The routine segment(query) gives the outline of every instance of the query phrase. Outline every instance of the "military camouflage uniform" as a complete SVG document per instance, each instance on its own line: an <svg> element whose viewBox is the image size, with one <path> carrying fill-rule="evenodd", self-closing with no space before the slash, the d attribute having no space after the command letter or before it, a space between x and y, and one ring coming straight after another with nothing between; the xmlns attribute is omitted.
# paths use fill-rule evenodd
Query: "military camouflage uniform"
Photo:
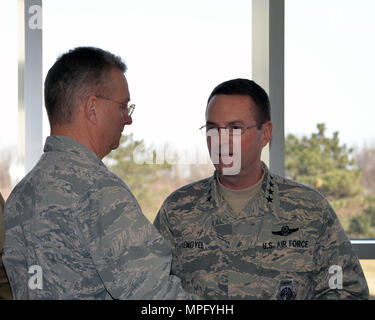
<svg viewBox="0 0 375 320"><path fill-rule="evenodd" d="M162 206L155 220L154 224L167 240L172 248L172 274L181 277L185 290L210 299L368 299L369 291L360 264L336 215L326 199L314 189L272 174L263 163L264 174L261 189L247 204L241 212L235 213L218 191L216 175L180 188L169 196ZM337 287L340 283L337 279L339 269L332 269L329 274L330 266L338 266L342 268L342 289L330 289Z"/></svg>
<svg viewBox="0 0 375 320"><path fill-rule="evenodd" d="M171 254L168 244L144 216L136 200L124 182L117 176L109 171L98 157L86 147L72 139L60 136L51 136L47 138L42 157L32 171L15 187L6 203L4 222L6 233L3 260L15 299L190 299L191 295L182 290L180 278L170 276ZM43 276L42 289L30 289L28 282L34 274L28 274L29 268L34 265L41 266Z"/></svg>

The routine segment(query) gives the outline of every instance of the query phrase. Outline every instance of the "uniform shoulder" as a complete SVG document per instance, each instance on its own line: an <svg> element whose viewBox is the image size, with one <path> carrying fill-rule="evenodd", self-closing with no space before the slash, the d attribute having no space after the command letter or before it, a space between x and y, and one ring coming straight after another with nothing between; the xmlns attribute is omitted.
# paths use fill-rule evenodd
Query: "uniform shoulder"
<svg viewBox="0 0 375 320"><path fill-rule="evenodd" d="M179 204L183 204L187 202L191 203L196 201L200 199L204 193L205 193L209 190L211 182L213 178L212 176L198 181L196 181L181 187L174 191L168 196L164 202L163 207L168 206L174 206Z"/></svg>
<svg viewBox="0 0 375 320"><path fill-rule="evenodd" d="M336 220L336 215L333 210L328 201L319 191L314 188L291 179L274 175L274 179L278 192L278 201L279 207L283 216L306 223L309 221L315 221L314 223L324 224L330 219Z"/></svg>
<svg viewBox="0 0 375 320"><path fill-rule="evenodd" d="M308 202L310 202L321 205L322 203L327 201L326 199L319 191L312 187L286 177L282 177L277 175L273 175L278 188L279 194L281 198L283 197L294 198L292 199Z"/></svg>
<svg viewBox="0 0 375 320"><path fill-rule="evenodd" d="M54 182L61 184L62 182L73 186L73 190L77 192L78 195L82 195L89 191L104 188L118 183L122 180L107 168L98 158L98 160L86 157L86 158L79 154L77 155L71 152L48 152L44 157L43 161L39 165L45 173L46 179L51 181L50 184Z"/></svg>
<svg viewBox="0 0 375 320"><path fill-rule="evenodd" d="M38 183L39 177L44 175L44 171L43 170L39 170L35 167L29 172L18 182L9 195L5 205L8 206L17 202L18 201L20 196L25 197L30 197L34 196L35 190L35 189L40 187L40 184Z"/></svg>

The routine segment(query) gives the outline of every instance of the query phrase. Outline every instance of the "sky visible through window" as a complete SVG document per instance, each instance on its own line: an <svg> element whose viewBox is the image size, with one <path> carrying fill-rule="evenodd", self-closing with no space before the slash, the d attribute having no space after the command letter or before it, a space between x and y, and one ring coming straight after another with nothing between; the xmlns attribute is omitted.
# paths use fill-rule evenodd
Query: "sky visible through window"
<svg viewBox="0 0 375 320"><path fill-rule="evenodd" d="M251 45L252 1L246 0L223 1L213 0L197 0L185 1L163 0L157 1L149 0L127 1L69 0L61 1L43 0L43 78L59 54L77 46L99 46L123 57L128 66L127 76L132 100L137 106L131 126L125 129L124 133L134 133L135 139L144 139L146 144L163 145L167 142L180 151L207 153L204 138L197 129L204 124L204 112L207 99L212 89L220 82L237 77L251 78ZM375 45L372 39L375 29L375 0L286 0L285 29L286 33L285 64L285 133L308 134L316 130L316 123L325 122L329 134L339 130L341 140L351 146L375 143L373 85ZM2 71L1 83L3 102L0 106L0 148L17 145L17 22L17 1L7 0L2 2L0 35L7 50L2 50L0 59ZM44 138L49 134L49 124L44 113Z"/></svg>

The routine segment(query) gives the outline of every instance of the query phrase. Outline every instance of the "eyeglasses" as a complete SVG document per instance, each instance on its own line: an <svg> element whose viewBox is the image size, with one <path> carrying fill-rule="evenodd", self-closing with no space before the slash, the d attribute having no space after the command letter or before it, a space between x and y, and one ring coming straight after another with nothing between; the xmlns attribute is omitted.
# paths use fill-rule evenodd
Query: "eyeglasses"
<svg viewBox="0 0 375 320"><path fill-rule="evenodd" d="M230 125L223 127L216 126L212 125L205 125L199 128L202 133L203 134L207 136L208 136L208 132L215 134L219 134L219 129L225 129L227 133L231 136L239 136L244 134L246 130L259 126L259 124L255 124L255 125L247 127L245 127L238 125Z"/></svg>
<svg viewBox="0 0 375 320"><path fill-rule="evenodd" d="M113 102L117 103L121 105L120 109L123 114L124 114L126 110L127 114L129 117L132 116L133 113L135 109L135 104L130 104L132 105L128 106L121 102L116 101L100 95L96 95L95 97L99 98Z"/></svg>

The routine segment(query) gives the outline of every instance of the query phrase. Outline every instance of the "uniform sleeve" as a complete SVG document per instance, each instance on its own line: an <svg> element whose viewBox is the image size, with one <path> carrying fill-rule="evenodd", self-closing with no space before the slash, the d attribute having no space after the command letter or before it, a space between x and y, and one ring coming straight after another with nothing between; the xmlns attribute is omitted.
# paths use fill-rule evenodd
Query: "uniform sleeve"
<svg viewBox="0 0 375 320"><path fill-rule="evenodd" d="M165 204L163 204L158 213L154 221L154 225L167 242L172 252L172 259L171 274L179 276L183 274L181 265L178 258L178 254L176 251L177 247L177 243L176 238L173 231L173 227L171 223L168 218Z"/></svg>
<svg viewBox="0 0 375 320"><path fill-rule="evenodd" d="M175 238L173 234L172 228L168 220L164 204L163 204L158 213L153 223L156 228L161 234L168 243L171 248L175 248Z"/></svg>
<svg viewBox="0 0 375 320"><path fill-rule="evenodd" d="M125 189L121 187L105 187L87 194L80 202L76 212L80 212L79 221L80 227L96 269L104 284L108 293L115 299L190 299L193 297L183 290L179 278L170 275L171 255L168 245L152 224L143 215L134 197Z"/></svg>
<svg viewBox="0 0 375 320"><path fill-rule="evenodd" d="M315 248L314 257L316 268L316 273L313 280L315 286L312 299L369 299L369 290L360 263L342 226L334 211L326 199L323 203L323 219L319 235L319 239Z"/></svg>

